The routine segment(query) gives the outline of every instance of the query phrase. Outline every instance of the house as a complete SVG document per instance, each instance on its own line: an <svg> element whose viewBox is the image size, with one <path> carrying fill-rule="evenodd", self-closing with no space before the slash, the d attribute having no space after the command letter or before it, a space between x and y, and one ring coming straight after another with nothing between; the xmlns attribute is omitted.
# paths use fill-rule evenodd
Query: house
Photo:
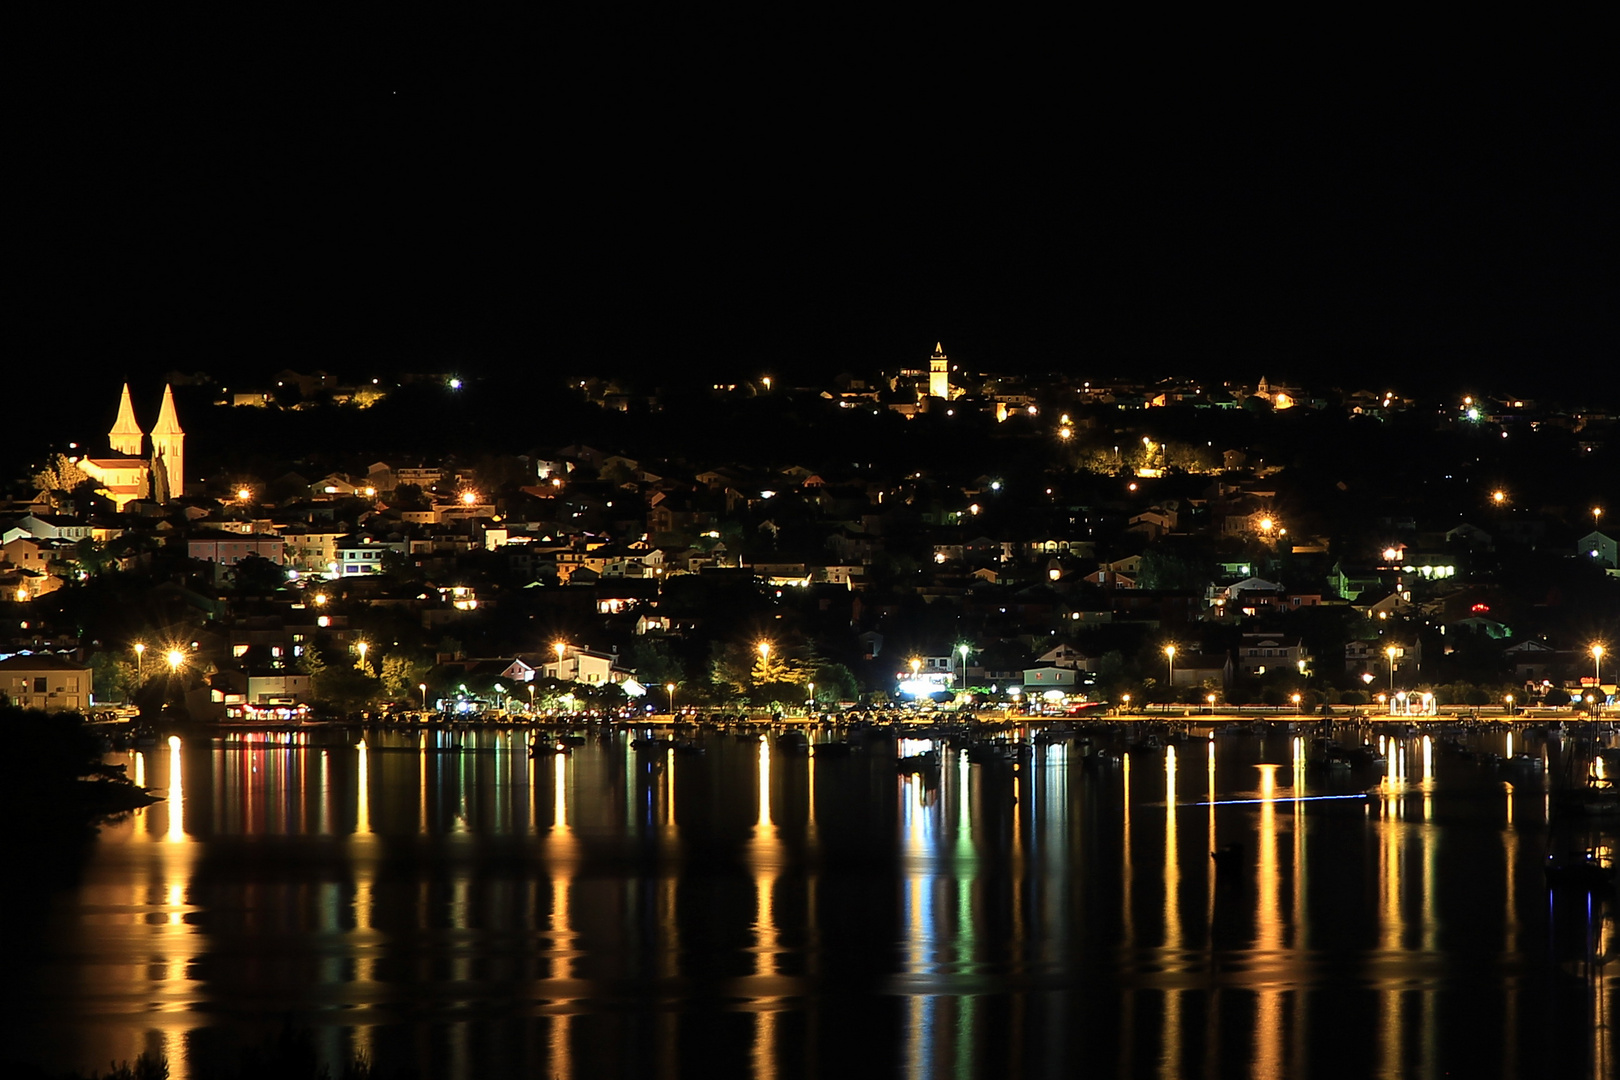
<svg viewBox="0 0 1620 1080"><path fill-rule="evenodd" d="M1503 657L1513 664L1516 678L1528 680L1538 680L1558 677L1567 658L1563 653L1543 641L1528 638L1503 650Z"/></svg>
<svg viewBox="0 0 1620 1080"><path fill-rule="evenodd" d="M555 660L544 664L539 669L544 677L565 681L598 685L609 683L621 684L630 681L633 672L618 666L618 653L607 653L564 646Z"/></svg>
<svg viewBox="0 0 1620 1080"><path fill-rule="evenodd" d="M84 711L91 708L93 684L91 668L74 661L47 654L17 654L0 662L0 696L7 704L46 711Z"/></svg>
<svg viewBox="0 0 1620 1080"><path fill-rule="evenodd" d="M1591 560L1597 565L1609 569L1620 567L1620 551L1617 551L1617 541L1600 531L1594 530L1576 541L1576 552L1580 557Z"/></svg>
<svg viewBox="0 0 1620 1080"><path fill-rule="evenodd" d="M284 561L285 541L280 535L246 535L215 530L198 530L186 539L187 556L191 558L228 566L250 557L261 557L281 566Z"/></svg>
<svg viewBox="0 0 1620 1080"><path fill-rule="evenodd" d="M1175 655L1173 667L1170 672L1172 687L1199 687L1211 680L1218 681L1222 687L1230 686L1234 676L1234 664L1227 653L1179 652Z"/></svg>
<svg viewBox="0 0 1620 1080"><path fill-rule="evenodd" d="M1246 675L1260 675L1270 671L1283 670L1301 671L1309 659L1299 638L1287 639L1280 636L1261 633L1244 633L1238 649L1238 667Z"/></svg>

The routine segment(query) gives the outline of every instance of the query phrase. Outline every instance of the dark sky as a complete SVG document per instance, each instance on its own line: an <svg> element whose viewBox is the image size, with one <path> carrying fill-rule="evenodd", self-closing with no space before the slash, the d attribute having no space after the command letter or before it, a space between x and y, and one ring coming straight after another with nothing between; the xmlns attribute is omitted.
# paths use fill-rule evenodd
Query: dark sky
<svg viewBox="0 0 1620 1080"><path fill-rule="evenodd" d="M921 359L940 338L956 359L976 368L1259 376L1364 384L1501 386L1604 370L1616 356L1613 66L1496 53L1399 59L1345 47L1330 53L1076 34L1074 27L837 29L687 24L447 26L376 9L370 22L213 26L85 21L44 30L19 75L13 265L23 267L7 352L36 367L149 380L173 367L252 382L277 367L328 368L351 377L401 370L668 375L771 372L803 379Z"/></svg>

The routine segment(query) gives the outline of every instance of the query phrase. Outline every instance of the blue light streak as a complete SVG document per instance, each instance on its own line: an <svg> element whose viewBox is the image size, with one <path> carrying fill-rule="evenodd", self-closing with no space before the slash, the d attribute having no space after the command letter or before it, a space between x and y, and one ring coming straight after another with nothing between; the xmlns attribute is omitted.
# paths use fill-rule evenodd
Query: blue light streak
<svg viewBox="0 0 1620 1080"><path fill-rule="evenodd" d="M1191 803L1182 805L1200 807L1218 805L1273 803L1288 803L1352 799L1365 800L1371 797L1368 793L1357 793L1355 794L1325 795L1266 799L1262 798L1221 800Z"/></svg>

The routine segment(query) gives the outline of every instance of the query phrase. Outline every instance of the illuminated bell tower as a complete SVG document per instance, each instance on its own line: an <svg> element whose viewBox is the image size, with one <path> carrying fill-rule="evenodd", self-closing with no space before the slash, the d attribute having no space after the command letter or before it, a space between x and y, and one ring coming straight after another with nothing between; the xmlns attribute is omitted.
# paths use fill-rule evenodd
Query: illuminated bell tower
<svg viewBox="0 0 1620 1080"><path fill-rule="evenodd" d="M177 420L172 394L172 387L166 385L159 417L151 433L153 452L154 471L161 469L163 485L160 489L154 482L154 489L162 491L165 499L183 496L184 482L184 433Z"/></svg>
<svg viewBox="0 0 1620 1080"><path fill-rule="evenodd" d="M116 421L108 435L110 448L116 453L134 456L141 456L144 435L137 423L134 416L129 386L125 382Z"/></svg>
<svg viewBox="0 0 1620 1080"><path fill-rule="evenodd" d="M949 400L950 394L948 356L943 352L942 343L936 343L936 348L930 359L929 396Z"/></svg>

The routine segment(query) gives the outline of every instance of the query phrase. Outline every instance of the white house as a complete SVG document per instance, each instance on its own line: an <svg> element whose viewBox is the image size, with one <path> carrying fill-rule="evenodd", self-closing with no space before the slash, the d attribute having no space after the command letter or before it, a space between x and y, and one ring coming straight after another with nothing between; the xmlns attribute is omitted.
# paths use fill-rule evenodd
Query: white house
<svg viewBox="0 0 1620 1080"><path fill-rule="evenodd" d="M19 654L0 661L0 691L7 703L25 708L52 711L84 711L91 707L93 686L91 669L76 662L52 655L38 654Z"/></svg>

